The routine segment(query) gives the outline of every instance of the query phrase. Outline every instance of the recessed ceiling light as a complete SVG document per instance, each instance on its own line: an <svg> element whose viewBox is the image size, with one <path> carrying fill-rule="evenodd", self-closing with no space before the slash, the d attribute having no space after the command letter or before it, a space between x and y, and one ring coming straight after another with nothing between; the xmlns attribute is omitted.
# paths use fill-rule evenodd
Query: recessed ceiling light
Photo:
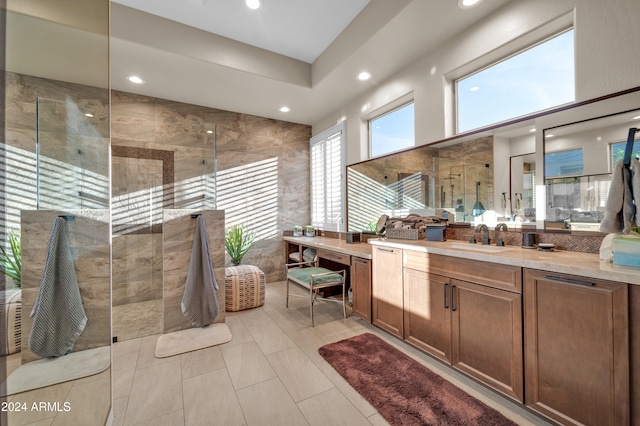
<svg viewBox="0 0 640 426"><path fill-rule="evenodd" d="M129 81L136 84L142 84L146 82L138 76L132 75L126 77L128 81Z"/></svg>
<svg viewBox="0 0 640 426"><path fill-rule="evenodd" d="M280 111L283 112L288 112L291 110L288 107L284 106L280 108Z"/></svg>
<svg viewBox="0 0 640 426"><path fill-rule="evenodd" d="M246 0L245 2L247 7L251 9L255 10L260 8L262 4L261 0Z"/></svg>
<svg viewBox="0 0 640 426"><path fill-rule="evenodd" d="M463 9L470 8L475 6L481 2L481 0L458 0L458 7Z"/></svg>
<svg viewBox="0 0 640 426"><path fill-rule="evenodd" d="M533 128L528 131L530 132L535 132L536 130L537 129Z"/></svg>
<svg viewBox="0 0 640 426"><path fill-rule="evenodd" d="M370 79L372 78L372 74L370 72L364 71L362 72L361 72L357 75L357 79L361 81L365 81Z"/></svg>
<svg viewBox="0 0 640 426"><path fill-rule="evenodd" d="M640 115L638 116L636 116L631 119L636 120L640 119Z"/></svg>
<svg viewBox="0 0 640 426"><path fill-rule="evenodd" d="M211 130L207 130L206 133L211 134L214 132Z"/></svg>
<svg viewBox="0 0 640 426"><path fill-rule="evenodd" d="M545 136L545 137L550 138L554 137L554 135L552 134L548 134L546 135Z"/></svg>
<svg viewBox="0 0 640 426"><path fill-rule="evenodd" d="M84 115L89 118L95 117L94 116L94 115L90 113L85 113Z"/></svg>
<svg viewBox="0 0 640 426"><path fill-rule="evenodd" d="M477 86L474 86L469 89L469 90L473 92L480 90L481 89Z"/></svg>

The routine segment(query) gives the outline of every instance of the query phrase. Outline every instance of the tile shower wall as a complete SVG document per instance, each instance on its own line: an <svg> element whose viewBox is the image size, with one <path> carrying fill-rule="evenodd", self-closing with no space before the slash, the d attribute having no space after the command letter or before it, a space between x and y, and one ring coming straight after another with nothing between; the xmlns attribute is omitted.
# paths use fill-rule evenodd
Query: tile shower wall
<svg viewBox="0 0 640 426"><path fill-rule="evenodd" d="M76 269L88 323L75 346L74 351L110 345L110 273L108 192L109 162L109 97L106 89L34 77L6 72L5 77L5 138L0 146L6 159L6 179L0 185L0 196L4 201L5 221L0 222L0 234L9 229L22 231L23 256L22 261L23 273L22 362L28 362L38 358L26 348L32 323L29 314L37 295L53 221L56 214L53 210L74 209L76 220L69 227L73 252L76 257ZM36 125L40 131L40 208L50 211L37 211ZM74 182L76 186L69 193L69 182ZM86 117L83 112L92 112L93 118ZM37 109L37 99L42 101Z"/></svg>
<svg viewBox="0 0 640 426"><path fill-rule="evenodd" d="M225 211L226 222L216 225L223 229L234 224L245 224L259 236L254 246L245 257L243 263L256 265L264 271L268 281L283 280L284 249L281 237L284 229L309 223L309 149L310 127L286 122L114 91L112 95L113 203L114 216L113 253L114 260L113 283L113 320L114 336L124 340L163 332L162 267L162 239L161 218L163 209L217 209ZM215 154L217 161L217 195L214 183L214 137L217 141Z"/></svg>
<svg viewBox="0 0 640 426"><path fill-rule="evenodd" d="M31 352L28 345L33 319L29 316L38 294L54 220L59 215L75 215L75 219L67 223L71 249L74 257L74 264L84 310L88 320L85 328L73 347L74 352L111 345L110 313L109 304L104 302L109 300L109 210L41 211L22 211L22 259L23 263L22 278L22 347L21 356L23 364L41 358Z"/></svg>
<svg viewBox="0 0 640 426"><path fill-rule="evenodd" d="M163 221L163 255L164 299L163 332L167 333L191 328L191 324L182 313L181 306L195 231L195 221L190 214L202 214L205 221L211 260L214 270L214 274L218 287L216 295L220 307L214 323L225 322L224 239L224 226L225 218L224 211L216 211L208 210L204 211L164 210Z"/></svg>

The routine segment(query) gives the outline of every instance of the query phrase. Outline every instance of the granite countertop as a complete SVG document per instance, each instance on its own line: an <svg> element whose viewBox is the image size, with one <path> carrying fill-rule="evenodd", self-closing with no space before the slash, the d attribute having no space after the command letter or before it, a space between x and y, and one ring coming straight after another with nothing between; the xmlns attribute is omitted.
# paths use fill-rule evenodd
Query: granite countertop
<svg viewBox="0 0 640 426"><path fill-rule="evenodd" d="M372 259L372 246L366 243L348 243L344 240L334 238L315 236L317 237L294 237L288 236L284 238L284 240L290 242L303 245L303 246L330 250L366 259Z"/></svg>
<svg viewBox="0 0 640 426"><path fill-rule="evenodd" d="M449 240L444 242L403 240L379 238L369 240L367 244L391 247L469 259L510 265L600 279L640 285L640 268L616 265L599 259L599 254L577 252L560 250L545 252L534 249L525 249L515 246L498 247L493 245L489 246L479 244L471 244L465 241L455 240Z"/></svg>

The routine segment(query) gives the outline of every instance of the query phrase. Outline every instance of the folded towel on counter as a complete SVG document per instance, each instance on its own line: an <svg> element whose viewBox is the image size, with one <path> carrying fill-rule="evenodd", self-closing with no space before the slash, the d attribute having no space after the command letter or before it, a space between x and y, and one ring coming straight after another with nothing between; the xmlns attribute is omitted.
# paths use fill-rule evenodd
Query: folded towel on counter
<svg viewBox="0 0 640 426"><path fill-rule="evenodd" d="M219 311L219 306L216 293L219 287L215 279L213 268L211 263L204 217L201 215L197 217L195 233L187 275L185 288L181 304L181 309L184 316L192 323L194 327L203 327L213 323Z"/></svg>
<svg viewBox="0 0 640 426"><path fill-rule="evenodd" d="M83 307L67 232L67 223L65 219L57 217L54 222L38 296L35 302L30 316L34 318L29 341L29 347L32 352L41 357L57 357L65 355L71 352L76 341L86 326L87 320Z"/></svg>
<svg viewBox="0 0 640 426"><path fill-rule="evenodd" d="M306 248L303 252L303 261L306 262L314 262L316 259L316 250L312 248Z"/></svg>

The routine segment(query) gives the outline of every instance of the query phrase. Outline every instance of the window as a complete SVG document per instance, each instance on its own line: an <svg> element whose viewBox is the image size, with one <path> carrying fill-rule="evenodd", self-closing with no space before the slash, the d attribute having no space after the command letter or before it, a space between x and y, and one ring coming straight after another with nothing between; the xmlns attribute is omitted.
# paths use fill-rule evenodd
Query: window
<svg viewBox="0 0 640 426"><path fill-rule="evenodd" d="M545 154L544 164L545 166L545 177L552 177L572 175L579 175L583 174L583 154L582 149L575 149L573 150L569 150L550 153Z"/></svg>
<svg viewBox="0 0 640 426"><path fill-rule="evenodd" d="M626 146L626 140L625 142L613 143L611 145L611 152L612 168L618 161L623 160ZM640 140L635 140L633 149L632 154L632 158L638 158L640 155L640 143L638 143Z"/></svg>
<svg viewBox="0 0 640 426"><path fill-rule="evenodd" d="M457 131L463 132L533 113L574 101L575 97L574 48L574 30L569 30L565 32L470 75L456 81Z"/></svg>
<svg viewBox="0 0 640 426"><path fill-rule="evenodd" d="M326 230L345 231L345 180L344 176L345 164L344 142L345 126L343 122L310 139L311 175L311 225Z"/></svg>
<svg viewBox="0 0 640 426"><path fill-rule="evenodd" d="M412 102L369 121L370 149L371 158L391 152L410 147L415 145L414 124L414 104Z"/></svg>

